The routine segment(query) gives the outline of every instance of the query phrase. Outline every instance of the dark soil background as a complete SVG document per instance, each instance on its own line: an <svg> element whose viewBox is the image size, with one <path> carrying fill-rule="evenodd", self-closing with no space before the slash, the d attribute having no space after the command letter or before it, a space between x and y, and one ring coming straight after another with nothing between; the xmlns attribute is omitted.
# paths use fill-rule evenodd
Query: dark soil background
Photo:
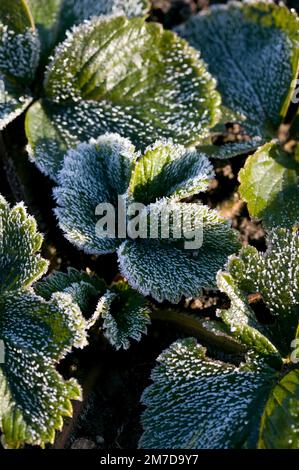
<svg viewBox="0 0 299 470"><path fill-rule="evenodd" d="M140 418L142 407L139 401L143 390L150 382L150 372L158 355L177 338L184 336L184 332L164 322L153 321L148 334L140 343L136 343L127 351L116 352L105 341L99 331L94 331L88 348L81 352L75 351L61 364L60 369L65 377L76 376L83 386L84 392L84 402L74 404L74 419L66 421L63 432L58 435L55 448L92 448L107 449L122 448L127 449L136 448L141 433ZM57 269L65 271L68 266L94 271L109 284L118 274L116 255L96 257L86 256L70 245L63 237L57 226L53 212L52 183L37 170L28 160L25 148L26 140L24 133L24 118L20 117L6 128L0 137L0 192L12 203L24 200L30 213L37 218L39 229L46 236L42 255L51 261L50 270ZM238 157L232 160L215 161L216 177L204 199L211 207L216 208L226 217L232 219L234 227L239 230L241 241L245 244L249 243L261 250L265 250L265 234L260 224L250 220L246 207L240 200L237 192L238 186L237 174L244 164L245 157ZM161 22L167 28L171 28L212 3L221 3L205 0L153 0L150 20ZM182 305L192 310L193 314L203 317L213 317L217 308L225 303L225 299L216 292L205 292L201 298ZM298 8L298 1L289 1L289 6Z"/></svg>

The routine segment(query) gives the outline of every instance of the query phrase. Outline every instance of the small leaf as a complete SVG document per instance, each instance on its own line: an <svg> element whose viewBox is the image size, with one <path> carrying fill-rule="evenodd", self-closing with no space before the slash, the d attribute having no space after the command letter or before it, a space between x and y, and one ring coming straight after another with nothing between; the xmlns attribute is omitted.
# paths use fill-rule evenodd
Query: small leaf
<svg viewBox="0 0 299 470"><path fill-rule="evenodd" d="M68 268L67 273L55 272L37 283L34 287L34 291L40 296L49 301L54 293L63 292L71 295L73 302L78 304L82 312L86 315L90 315L94 306L94 302L106 291L106 283L95 275L91 276L84 272L80 272L73 268Z"/></svg>
<svg viewBox="0 0 299 470"><path fill-rule="evenodd" d="M298 449L299 445L299 430L298 426L299 418L299 370L293 370L284 376L273 389L266 405L262 419L259 442L259 448L268 449Z"/></svg>
<svg viewBox="0 0 299 470"><path fill-rule="evenodd" d="M233 303L233 311L236 316L234 320L230 318L238 332L243 322L237 324L237 316L246 314L248 324L262 332L281 353L285 355L289 354L291 342L295 335L299 318L299 274L298 270L299 242L298 234L287 229L277 229L270 233L268 239L268 248L265 254L259 253L254 247L247 247L242 249L239 257L232 256L227 267L234 283L235 289L231 289L230 295ZM264 326L259 322L253 320L255 316L248 306L244 307L244 295L248 295L258 293L269 312L268 324ZM224 287L220 276L220 288ZM239 296L239 289L244 294Z"/></svg>
<svg viewBox="0 0 299 470"><path fill-rule="evenodd" d="M139 443L140 448L151 449L196 449L219 448L239 448L245 445L251 435L255 435L264 403L275 378L275 373L261 362L249 362L238 367L213 360L205 356L205 349L197 343L195 339L190 338L174 342L158 359L159 363L153 371L151 377L154 383L145 390L142 397L142 404L147 407L142 416L142 422L144 433Z"/></svg>
<svg viewBox="0 0 299 470"><path fill-rule="evenodd" d="M65 157L63 169L59 175L60 186L53 191L59 207L54 210L59 220L59 225L68 240L88 253L103 254L115 251L121 242L117 238L117 234L112 238L101 238L96 235L96 227L98 219L95 208L101 203L109 203L116 207L118 202L118 195L122 195L126 191L137 155L134 153L135 149L129 141L116 135L110 134L101 137L89 144L80 144L76 150L70 150Z"/></svg>
<svg viewBox="0 0 299 470"><path fill-rule="evenodd" d="M196 16L192 16L183 26L178 28L179 33L189 41L191 45L200 50L203 58L208 65L210 72L217 78L219 90L223 98L223 102L226 107L245 116L247 121L242 124L246 133L253 137L257 136L271 138L276 134L278 128L286 114L293 92L294 84L297 73L299 46L299 32L297 15L282 4L276 6L274 2L250 1L231 2L227 5L219 5Z"/></svg>
<svg viewBox="0 0 299 470"><path fill-rule="evenodd" d="M163 138L172 138L175 142L188 145L200 142L219 119L219 110L220 98L215 89L215 81L207 72L203 63L194 49L190 48L187 43L170 31L164 31L160 25L153 23L147 23L142 19L127 19L123 16L95 18L73 29L66 39L56 50L55 55L48 67L45 82L45 92L48 99L40 104L46 107L45 114L52 124L40 131L35 124L31 125L30 120L36 121L36 113L30 113L27 117L27 136L39 167L53 178L58 178L53 169L62 167L62 156L60 151L55 156L51 142L53 134L61 136L58 140L59 151L61 138L69 148L80 142L95 138L106 132L116 132L130 139L141 150L156 140ZM49 156L45 151L47 141L50 146ZM49 107L48 100L57 105Z"/></svg>
<svg viewBox="0 0 299 470"><path fill-rule="evenodd" d="M240 172L239 177L241 184L239 190L242 197L248 204L248 208L251 216L262 219L264 225L269 228L277 226L288 227L299 223L299 208L298 204L299 192L299 163L295 161L293 156L284 152L281 148L279 144L274 141L264 145L253 155L248 158L244 167Z"/></svg>
<svg viewBox="0 0 299 470"><path fill-rule="evenodd" d="M187 150L182 146L173 144L170 140L163 142L156 142L154 146L147 148L144 154L137 163L130 182L130 191L132 192L134 199L145 204L155 202L158 198L170 196L178 200L207 190L210 181L214 175L212 166L206 156L191 148Z"/></svg>
<svg viewBox="0 0 299 470"><path fill-rule="evenodd" d="M27 215L26 209L22 203L18 204L11 210L5 199L0 195L0 293L16 290L20 288L28 287L45 273L49 263L36 253L40 250L42 242L42 236L37 231L36 223L33 217Z"/></svg>
<svg viewBox="0 0 299 470"><path fill-rule="evenodd" d="M104 334L112 346L114 346L117 350L122 349L128 349L130 345L130 340L140 341L143 334L147 334L147 326L151 323L149 314L150 314L149 306L145 298L129 287L127 283L122 281L113 285L104 295L100 300L97 308L97 312L103 320L103 327Z"/></svg>

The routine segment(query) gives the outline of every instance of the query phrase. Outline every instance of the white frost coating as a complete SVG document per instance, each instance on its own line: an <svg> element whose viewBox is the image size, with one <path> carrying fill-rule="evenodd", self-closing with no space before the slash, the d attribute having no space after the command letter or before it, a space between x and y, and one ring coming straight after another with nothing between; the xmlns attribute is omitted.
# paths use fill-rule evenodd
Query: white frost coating
<svg viewBox="0 0 299 470"><path fill-rule="evenodd" d="M290 351L290 343L295 336L299 318L299 239L297 233L284 229L277 229L270 232L268 239L269 246L265 254L261 254L254 248L250 247L242 249L239 257L231 257L228 265L229 275L218 276L219 288L228 293L232 301L231 310L221 312L226 322L237 327L234 335L245 341L250 341L250 336L256 336L251 345L256 343L259 350L264 353L275 352L275 348L285 355ZM263 325L258 322L242 291L249 294L258 293L276 322L272 325ZM245 322L249 325L245 331L246 337L242 337L242 326ZM231 285L225 283L225 278Z"/></svg>
<svg viewBox="0 0 299 470"><path fill-rule="evenodd" d="M224 105L246 116L247 120L245 127L250 135L265 136L277 129L286 111L285 105L289 102L292 90L291 84L297 73L299 38L298 18L295 12L290 12L288 8L282 4L276 5L272 2L230 2L226 5L215 6L206 12L190 18L185 24L176 30L188 40L192 46L199 49L211 72L218 79L218 86L223 98Z"/></svg>
<svg viewBox="0 0 299 470"><path fill-rule="evenodd" d="M92 16L106 15L118 13L124 13L127 17L142 16L148 12L149 6L149 2L146 0L65 0L63 6L64 10L75 17L77 23L79 23L86 19L88 19Z"/></svg>
<svg viewBox="0 0 299 470"><path fill-rule="evenodd" d="M145 299L125 284L125 283L115 284L114 289L107 291L105 295L101 298L97 307L97 312L103 321L102 328L105 336L108 340L117 350L122 349L129 349L131 340L140 341L143 334L147 334L147 326L151 323L149 315L150 311ZM118 308L113 311L113 304L116 300Z"/></svg>
<svg viewBox="0 0 299 470"><path fill-rule="evenodd" d="M26 32L18 34L8 28L8 26L0 23L0 69L1 73L10 75L18 79L27 84L32 80L39 61L40 48L40 44L37 32L29 28L28 28Z"/></svg>
<svg viewBox="0 0 299 470"><path fill-rule="evenodd" d="M23 204L18 204L12 210L4 199L0 195L0 291L1 297L0 320L0 336L5 345L5 362L0 367L0 426L2 433L2 442L5 447L19 447L25 444L42 445L54 441L56 430L62 427L62 416L71 416L72 410L71 400L81 398L80 388L74 380L65 382L56 370L56 364L74 347L82 347L86 345L86 324L78 305L74 303L71 294L55 292L47 302L32 291L32 283L41 277L47 269L48 263L38 255L43 237L37 233L35 220L27 214Z"/></svg>
<svg viewBox="0 0 299 470"><path fill-rule="evenodd" d="M151 377L154 383L146 389L142 397L142 404L147 407L142 416L142 422L144 433L139 443L139 447L147 449L183 449L228 448L241 447L258 424L261 415L260 402L264 402L267 397L266 392L271 388L274 373L261 362L250 362L237 367L215 361L206 357L204 348L197 344L195 339L184 339L173 343L158 359L159 363L153 371Z"/></svg>
<svg viewBox="0 0 299 470"><path fill-rule="evenodd" d="M216 212L200 204L192 205L175 202L180 198L197 193L207 187L207 181L212 175L212 169L206 157L193 150L189 151L165 142L156 143L147 153L136 162L137 156L131 143L126 139L111 134L107 134L88 144L80 144L77 149L69 151L65 157L64 166L59 175L59 185L54 191L57 207L55 212L65 236L71 243L90 254L103 254L117 251L120 269L122 273L132 286L145 295L151 295L159 301L167 299L176 304L183 295L191 297L200 295L202 288L215 286L215 276L218 270L223 267L228 256L238 250L239 246L235 232L231 229L230 224ZM153 200L155 204L147 205L147 211L159 211L164 207L174 210L183 208L185 213L189 213L193 208L196 219L192 226L196 227L203 222L204 245L197 251L184 249L184 240L152 240L128 239L123 244L123 239L99 237L96 233L97 218L95 211L99 203L110 203L117 209L118 196L122 195L129 203L143 201L144 192L152 196L145 204ZM154 185L161 176L164 182L162 188L170 199L164 198L160 184ZM147 168L148 172L142 170L145 158ZM163 156L159 167L157 155ZM137 189L140 190L141 200L139 199Z"/></svg>
<svg viewBox="0 0 299 470"><path fill-rule="evenodd" d="M147 23L140 19L129 20L122 16L93 18L68 32L65 41L57 47L55 53L48 66L45 77L45 91L48 100L56 104L47 111L52 125L68 147L74 146L78 141L83 142L107 132L115 132L130 139L141 151L154 141L163 138L173 138L174 142L189 146L199 142L209 133L209 129L217 122L220 116L220 96L215 90L216 82L207 71L197 52L177 36L153 23ZM61 165L62 155L51 151L47 154L45 139L51 145L51 130L46 128L44 139L40 140L40 131L29 133L28 139L41 169L55 178L52 169Z"/></svg>

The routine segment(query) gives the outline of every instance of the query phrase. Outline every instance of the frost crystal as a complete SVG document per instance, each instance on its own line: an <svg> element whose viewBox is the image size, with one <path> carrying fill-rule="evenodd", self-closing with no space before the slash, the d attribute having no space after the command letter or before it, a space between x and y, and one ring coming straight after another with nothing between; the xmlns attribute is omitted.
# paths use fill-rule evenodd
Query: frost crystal
<svg viewBox="0 0 299 470"><path fill-rule="evenodd" d="M41 277L47 269L48 263L38 255L43 237L37 233L35 220L27 214L22 203L10 209L4 198L0 196L0 337L5 349L5 361L0 366L0 426L2 433L2 443L7 447L17 448L26 443L43 446L48 442L54 442L55 431L62 428L64 416L71 416L72 410L71 399L80 399L80 388L75 380L64 381L54 367L73 347L83 347L86 343L86 325L78 305L74 301L69 293L55 292L47 301L33 292L32 283Z"/></svg>
<svg viewBox="0 0 299 470"><path fill-rule="evenodd" d="M202 288L214 286L216 273L224 264L228 256L238 250L239 245L235 233L228 222L219 216L217 212L201 204L191 204L180 202L181 199L206 189L213 174L212 168L206 156L193 149L186 149L169 141L158 142L145 150L144 155L137 161L138 155L130 141L119 136L107 134L88 144L80 144L77 149L69 151L65 157L64 166L58 177L58 186L54 192L57 203L56 213L60 226L68 240L88 253L101 254L118 251L120 271L130 284L144 295L151 295L159 301L166 299L177 304L183 295L190 297L200 295ZM125 234L123 238L98 236L96 230L98 219L96 208L99 203L110 203L117 209L118 195L125 203L142 202L146 204L145 210L140 216L140 222L144 219L147 227L147 218L154 214L158 215L167 210L172 215L176 211L185 216L192 212L194 219L189 228L195 233L195 228L203 229L203 244L199 250L184 250L183 239L178 239L173 232L174 216L169 219L170 237L166 238L157 224L158 239L150 239L150 229L148 239L134 238Z"/></svg>

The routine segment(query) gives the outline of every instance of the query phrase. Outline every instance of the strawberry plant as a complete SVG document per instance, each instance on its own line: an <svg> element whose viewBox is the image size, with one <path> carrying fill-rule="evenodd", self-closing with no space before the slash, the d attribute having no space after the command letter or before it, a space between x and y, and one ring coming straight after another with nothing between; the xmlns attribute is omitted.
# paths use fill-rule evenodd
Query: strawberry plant
<svg viewBox="0 0 299 470"><path fill-rule="evenodd" d="M299 449L299 203L299 95L298 91L299 35L298 2L262 0L228 1L154 0L0 0L0 378L0 449L32 447L52 448L141 449L178 449Z"/></svg>
<svg viewBox="0 0 299 470"><path fill-rule="evenodd" d="M224 332L245 346L244 356L225 362L208 356L205 349L193 338L180 340L172 344L158 359L159 363L152 373L153 384L144 392L142 399L147 408L142 417L144 432L139 445L145 448L254 448L299 448L298 414L299 373L297 362L292 362L292 341L298 337L299 274L298 269L299 245L298 233L280 229L269 234L269 248L263 256L251 247L243 248L239 256L230 257L227 272L218 272L218 287L230 297L231 305L228 310L219 310L218 315ZM267 320L260 315L254 303L249 301L251 294L258 294L268 310Z"/></svg>

